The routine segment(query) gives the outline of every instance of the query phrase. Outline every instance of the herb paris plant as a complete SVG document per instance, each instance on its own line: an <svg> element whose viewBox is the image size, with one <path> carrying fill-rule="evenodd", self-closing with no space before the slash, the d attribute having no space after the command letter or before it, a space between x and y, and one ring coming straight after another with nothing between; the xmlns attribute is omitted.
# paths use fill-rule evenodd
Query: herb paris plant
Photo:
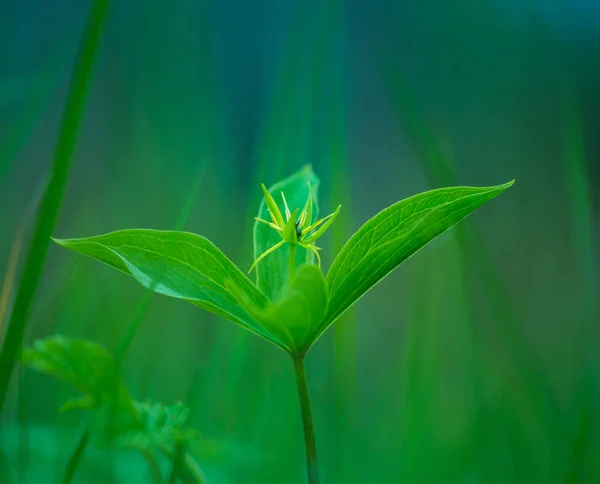
<svg viewBox="0 0 600 484"><path fill-rule="evenodd" d="M400 264L432 240L509 187L512 183L491 187L457 187L432 190L398 202L373 217L356 232L337 255L326 276L312 262L317 249L313 244L334 220L340 209L316 223L318 179L308 165L266 191L254 229L256 286L217 247L204 237L186 232L133 229L88 238L55 240L59 244L105 263L133 277L144 286L158 293L185 300L223 317L262 337L287 352L294 359L305 432L309 482L318 483L315 447L303 363L306 353L331 324L370 289Z"/></svg>

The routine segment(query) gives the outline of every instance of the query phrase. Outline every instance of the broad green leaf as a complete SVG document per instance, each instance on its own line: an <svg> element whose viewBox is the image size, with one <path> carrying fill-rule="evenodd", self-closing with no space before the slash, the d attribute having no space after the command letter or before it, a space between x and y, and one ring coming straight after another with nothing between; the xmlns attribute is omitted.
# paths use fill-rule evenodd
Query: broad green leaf
<svg viewBox="0 0 600 484"><path fill-rule="evenodd" d="M432 240L511 186L513 181L503 185L482 188L472 187L455 187L438 189L419 194L399 202L387 208L365 223L350 239L336 257L326 277L330 296L328 313L321 324L319 336L345 311L369 290L400 264Z"/></svg>
<svg viewBox="0 0 600 484"><path fill-rule="evenodd" d="M236 294L240 303L258 321L279 339L283 342L289 353L295 356L302 356L312 344L317 336L320 325L327 311L328 297L325 281L320 269L314 265L305 264L299 267L291 283L287 285L278 301L264 309L259 308L254 305L241 294Z"/></svg>
<svg viewBox="0 0 600 484"><path fill-rule="evenodd" d="M56 240L60 245L103 262L132 276L143 286L161 294L188 301L235 323L281 347L282 343L266 331L238 304L236 300L225 287L225 281L259 307L265 307L268 302L266 298L252 283L218 248L207 239L198 235L186 232L134 229L114 232L89 238Z"/></svg>
<svg viewBox="0 0 600 484"><path fill-rule="evenodd" d="M284 204L281 194L283 190L289 208L292 212L297 209L299 213L306 204L308 196L308 183L312 186L313 204L311 222L316 220L318 214L317 197L319 179L313 172L311 167L307 165L297 172L269 188L269 192L276 203L281 213L285 213ZM288 269L289 247L285 244L259 262L256 266L256 282L259 289L272 301L277 299L288 280ZM254 228L254 258L256 259L267 250L282 240L277 231L262 223L256 222ZM313 255L304 248L296 247L296 266L312 261ZM271 220L264 197L259 205L258 217L267 220Z"/></svg>
<svg viewBox="0 0 600 484"><path fill-rule="evenodd" d="M132 405L131 397L124 383L119 379L110 381L107 377L112 361L112 357L108 351L100 345L86 340L69 338L61 335L57 335L46 339L37 340L32 347L24 349L21 358L22 362L31 368L66 381L83 394L83 396L71 399L63 405L62 410L74 408L95 408L114 397L114 388L111 383L117 383L118 399L119 403L126 408L130 409Z"/></svg>

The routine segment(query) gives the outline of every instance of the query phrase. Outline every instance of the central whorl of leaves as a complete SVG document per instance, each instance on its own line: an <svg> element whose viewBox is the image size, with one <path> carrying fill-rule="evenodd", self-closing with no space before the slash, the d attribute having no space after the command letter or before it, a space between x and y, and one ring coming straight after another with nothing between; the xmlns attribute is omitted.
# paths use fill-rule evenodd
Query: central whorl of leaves
<svg viewBox="0 0 600 484"><path fill-rule="evenodd" d="M94 258L132 276L144 286L158 293L185 300L227 319L262 337L296 357L303 356L330 325L369 290L399 265L435 238L511 186L513 182L493 187L456 187L433 190L403 200L387 208L365 223L350 239L335 258L326 278L313 263L312 247L295 246L291 265L288 244L283 244L281 234L264 221L276 213L292 213L302 210L307 212L305 223L311 226L317 218L317 199L318 179L308 166L268 189L259 208L258 219L254 228L254 254L256 259L275 245L281 246L256 265L256 284L252 283L219 249L206 238L187 232L147 230L124 230L89 238L56 240L60 245ZM288 278L290 268L295 276Z"/></svg>

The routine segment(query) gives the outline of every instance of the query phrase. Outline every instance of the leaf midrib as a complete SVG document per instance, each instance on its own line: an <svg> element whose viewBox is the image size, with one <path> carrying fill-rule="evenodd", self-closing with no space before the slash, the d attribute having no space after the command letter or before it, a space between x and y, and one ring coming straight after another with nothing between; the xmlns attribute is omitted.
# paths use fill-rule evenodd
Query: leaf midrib
<svg viewBox="0 0 600 484"><path fill-rule="evenodd" d="M177 258L148 249L132 246L128 244L124 244L119 246L113 246L104 244L100 244L110 250L125 263L132 263L119 253L119 247L126 247L131 249L149 253L177 262L191 269L202 276L202 273L192 266L189 262L185 262ZM178 288L177 291L181 296L178 298L191 301L206 302L212 304L238 321L247 324L246 322L240 320L238 316L225 309L207 294L205 299L192 298L183 296ZM210 282L227 294L230 294L224 287L212 278L207 278ZM205 253L211 256L213 259L219 263L220 267L224 268L227 273L231 275L231 271L226 269L221 262L209 253L204 248L200 248ZM252 322L256 321L250 316L240 306L240 310L249 317ZM183 242L194 247L198 248L189 242L185 241Z"/></svg>
<svg viewBox="0 0 600 484"><path fill-rule="evenodd" d="M414 212L407 218L407 220L417 215L421 215L421 219L411 225L404 230L403 233L410 231L417 227L428 214L435 210L441 209L449 204L455 203L464 199L478 195L488 193L498 188L495 187L488 190L462 196L451 201L447 201L434 207L425 208ZM409 201L409 198L396 203L382 211L389 210L390 213L386 215L384 219L376 223L363 234L361 234L355 243L355 246L360 244L368 234L372 236L376 229L386 222L398 212L393 210L394 206ZM330 296L334 295L342 285L344 280L335 288L340 271L336 269L333 280L329 286L331 291ZM362 258L366 258L372 251L390 242L397 240L401 235L382 244L371 245ZM353 251L349 251L338 263L336 258L336 266L340 266L345 263L349 255ZM428 193L432 196L440 195L433 190ZM467 189L473 187L455 187L461 189ZM450 188L447 193L451 193ZM348 245L352 240L350 238ZM425 211L425 215L422 215Z"/></svg>
<svg viewBox="0 0 600 484"><path fill-rule="evenodd" d="M414 216L417 213L421 214L426 211L428 212L423 216L407 230L403 230L401 235L387 241L382 244L371 246L361 259L362 260L367 259L368 255L376 250L383 250L387 246L398 241L402 237L406 236L406 232L411 232L418 228L425 218L431 213L449 205L457 203L471 197L480 196L498 190L499 188L495 187L488 190L469 194L441 204L431 208L425 209L419 212L413 212L410 217ZM358 301L358 299L348 307L345 307L346 303L358 292L364 287L364 283L358 285L351 293L347 294L343 301L336 305L335 311L330 316L327 313L321 326L327 326L349 308ZM389 219L394 213L392 212L383 220L374 225L367 233L363 234L363 237L372 232L383 223ZM347 278L342 279L337 288L330 293L329 301L333 300L334 296L339 292ZM395 269L393 268L382 276L379 280L379 282ZM442 222L452 215L448 214L445 218L439 221L436 225L443 225ZM440 235L444 232L451 229L454 225L452 225L435 237ZM337 275L340 271L336 271L336 277L332 285L337 281ZM352 270L361 265L359 262ZM401 246L403 247L409 242L408 240ZM342 264L346 259L339 262ZM375 262L371 260L370 264ZM343 308L340 312L339 308ZM402 251L402 248L397 249ZM330 304L329 308L333 307Z"/></svg>

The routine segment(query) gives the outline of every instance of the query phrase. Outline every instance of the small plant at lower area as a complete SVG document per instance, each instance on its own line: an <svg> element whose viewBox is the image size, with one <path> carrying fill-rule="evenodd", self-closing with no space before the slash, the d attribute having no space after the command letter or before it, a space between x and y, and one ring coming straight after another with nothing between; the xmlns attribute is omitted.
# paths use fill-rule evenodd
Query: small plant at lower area
<svg viewBox="0 0 600 484"><path fill-rule="evenodd" d="M33 369L65 381L79 391L80 395L65 402L60 410L77 409L93 410L92 421L89 427L89 436L84 441L91 440L100 448L110 450L128 449L140 452L146 460L156 482L162 482L157 463L158 454L162 454L170 460L174 469L186 484L204 484L206 480L203 473L193 457L201 443L199 432L188 426L189 408L180 402L170 406L150 401L141 402L134 400L125 384L112 370L113 359L111 354L102 346L94 342L57 335L52 337L36 341L33 346L23 351L22 362ZM74 461L69 465L76 467L82 454L74 452Z"/></svg>
<svg viewBox="0 0 600 484"><path fill-rule="evenodd" d="M435 238L511 186L513 182L493 187L457 187L437 189L413 196L388 207L366 222L348 241L335 258L325 277L321 271L319 249L314 244L340 213L340 207L328 217L318 220L317 191L319 180L308 166L265 191L254 228L255 284L209 240L201 236L187 232L132 229L87 238L55 240L60 245L103 262L133 277L141 284L157 293L184 300L233 322L284 350L294 363L306 445L308 482L314 484L319 482L316 446L304 365L305 356L318 339L341 315L395 268ZM82 401L70 402L68 406L85 404L103 397L97 394L84 396ZM112 387L119 402L124 396L116 383ZM84 360L88 356L75 354L71 358ZM132 405L132 412L139 412L139 407Z"/></svg>

